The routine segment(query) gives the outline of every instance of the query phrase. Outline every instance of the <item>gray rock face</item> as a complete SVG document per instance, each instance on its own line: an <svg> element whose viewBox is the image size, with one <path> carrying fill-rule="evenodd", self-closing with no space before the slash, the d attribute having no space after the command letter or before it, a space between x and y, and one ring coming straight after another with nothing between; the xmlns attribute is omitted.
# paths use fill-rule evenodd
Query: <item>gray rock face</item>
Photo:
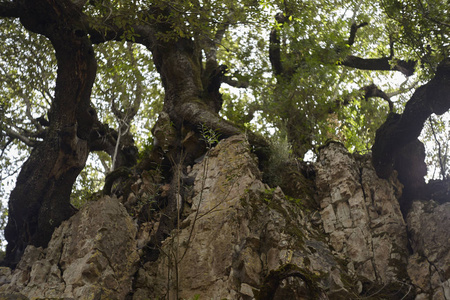
<svg viewBox="0 0 450 300"><path fill-rule="evenodd" d="M150 220L137 226L117 199L107 197L90 203L56 230L47 249L28 247L22 260L14 272L0 267L0 290L4 297L87 299L223 299L358 299L450 299L450 256L449 252L450 203L439 205L432 201L414 203L405 223L397 201L401 194L402 186L394 175L388 180L379 179L371 165L370 155L361 156L349 154L341 144L331 143L322 149L315 167L315 194L317 208L311 207L311 199L294 199L285 195L279 187L271 188L262 181L256 158L251 154L250 147L243 136L236 136L222 141L208 153L201 163L195 165L188 175L195 179L192 196L188 198L179 225L163 243L158 261L146 261L140 255L158 224L157 220ZM145 177L132 186L133 195L126 197L129 208L133 212L131 197L143 193L154 193L157 189L145 189ZM163 192L170 188L164 185L160 187Z"/></svg>
<svg viewBox="0 0 450 300"><path fill-rule="evenodd" d="M348 268L354 272L362 281L366 280L382 285L405 280L404 268L408 258L406 225L401 215L398 199L401 195L402 186L394 176L387 181L378 178L372 166L368 155L356 158L347 151L340 143L330 143L327 147L321 150L319 160L317 164L317 177L316 182L324 229L330 236L330 246L348 260Z"/></svg>
<svg viewBox="0 0 450 300"><path fill-rule="evenodd" d="M10 284L2 287L2 291L9 293L14 292L19 292L31 299L42 298L95 299L100 296L104 299L123 299L131 290L132 276L136 269L136 264L139 259L136 250L135 240L136 228L131 218L117 199L106 197L88 205L67 221L62 224L54 233L47 249L28 246L22 259L13 273Z"/></svg>
<svg viewBox="0 0 450 300"><path fill-rule="evenodd" d="M413 207L407 218L408 227L411 237L411 246L414 252L408 262L408 273L419 294L418 299L450 299L450 203L446 203L439 205L433 201L417 201L413 203Z"/></svg>
<svg viewBox="0 0 450 300"><path fill-rule="evenodd" d="M261 182L261 175L255 159L251 154L248 142L241 136L230 138L222 142L208 154L201 164L196 165L191 173L196 175L192 210L188 217L180 224L180 228L163 244L161 257L155 262L149 262L139 270L136 283L137 290L132 299L153 299L163 295L170 299L189 299L197 295L202 299L250 299L256 295L268 271L277 269L286 264L294 264L312 274L318 274L322 270L329 271L333 268L340 268L334 259L329 248L323 241L315 239L312 235L323 236L318 230L308 228L308 219L300 206L287 200L281 189L271 189ZM286 281L275 299L283 299L283 289L288 291L297 288L298 295L308 292L303 283L292 278L291 282ZM328 278L326 275L323 281L327 285Z"/></svg>

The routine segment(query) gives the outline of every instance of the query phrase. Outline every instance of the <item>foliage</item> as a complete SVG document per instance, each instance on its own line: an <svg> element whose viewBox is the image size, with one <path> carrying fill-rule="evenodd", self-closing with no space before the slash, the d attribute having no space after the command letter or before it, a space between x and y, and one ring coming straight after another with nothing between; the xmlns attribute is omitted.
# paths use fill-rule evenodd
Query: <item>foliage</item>
<svg viewBox="0 0 450 300"><path fill-rule="evenodd" d="M208 150L212 148L212 146L218 143L220 135L220 133L215 132L213 129L209 128L206 125L202 124L200 126L200 130L202 138L202 140L206 143Z"/></svg>
<svg viewBox="0 0 450 300"><path fill-rule="evenodd" d="M262 3L267 10L260 15L273 21L255 25L245 24L250 29L243 29L238 33L231 31L225 35L219 55L223 62L233 66L232 71L249 81L250 87L245 95L239 94L238 101L233 94L225 99L224 115L233 120L243 120L242 111L260 110L263 116L253 120L264 134L273 134L273 129L287 133L294 132L293 137L288 139L294 144L294 152L302 156L309 150L313 150L330 138L339 139L351 149L361 151L370 149L376 130L383 121L388 111L386 101L378 99L363 100L360 89L374 82L383 90L390 92L397 90L399 85L392 84L393 77L392 72L368 71L356 70L340 66L339 63L349 54L359 55L367 58L374 58L384 55L389 55L390 32L395 26L392 21L384 15L379 5L362 1L348 2L344 4L340 1L325 1L319 4L315 1ZM267 38L272 28L277 28L282 39L282 60L285 68L295 70L289 79L273 77L267 54L269 50ZM361 28L357 33L355 44L350 48L346 43L352 22L360 23L368 21L369 26ZM289 17L289 22L282 24L275 24L274 16L279 10ZM402 110L407 98L399 96L395 106ZM395 44L395 51L403 54L404 45ZM295 145L295 140L301 140L301 145Z"/></svg>
<svg viewBox="0 0 450 300"><path fill-rule="evenodd" d="M130 133L140 150L148 149L152 139L150 131L163 107L165 92L151 52L139 42L140 36L133 25L142 24L168 28L157 32L159 42L191 38L197 51L203 53L203 67L212 58L227 66L226 77L244 89L225 84L220 85L224 103L221 116L238 124L240 128L258 131L266 136L274 136L284 150L275 152L282 155L272 158L280 160L292 155L302 157L331 138L342 142L353 151L369 151L374 141L375 132L390 111L387 102L379 97L365 98L362 88L374 83L386 93L396 95L391 97L396 111L401 112L411 93L404 83L423 82L431 77L439 61L449 55L449 35L448 2L435 0L422 1L400 0L366 1L362 0L280 1L229 0L223 1L132 1L117 0L113 1L90 1L84 11L93 29L101 33L116 33L114 40L94 46L99 70L90 99L100 121L117 130L121 134ZM2 186L8 176L13 176L36 144L42 141L48 111L54 95L57 66L52 46L47 39L24 29L18 19L0 19L0 36L3 42L0 64L0 77L4 85L0 88L1 148L0 159ZM101 179L111 168L111 159L99 153L86 167L79 177L72 196L73 202L79 204L101 187ZM416 73L408 79L392 71L366 70L345 66L344 62L349 55L372 59L388 56L393 67L399 60L413 59L419 62ZM447 170L446 149L441 149L448 136L448 120L434 120L434 127L428 126L424 135L429 151L429 164L438 164L438 169ZM269 57L270 35L275 29L280 39L281 62L287 71L286 76L275 74ZM208 145L214 144L219 138L213 130L202 128L202 133ZM359 28L351 45L348 41L352 24L365 24ZM146 14L149 8L171 12L165 15ZM285 19L284 23L275 21L276 13L281 13Z"/></svg>
<svg viewBox="0 0 450 300"><path fill-rule="evenodd" d="M272 137L270 145L271 149L269 158L264 169L263 176L264 182L268 182L270 186L280 186L282 183L283 173L286 169L286 162L291 161L293 157L291 146L288 142L286 137Z"/></svg>

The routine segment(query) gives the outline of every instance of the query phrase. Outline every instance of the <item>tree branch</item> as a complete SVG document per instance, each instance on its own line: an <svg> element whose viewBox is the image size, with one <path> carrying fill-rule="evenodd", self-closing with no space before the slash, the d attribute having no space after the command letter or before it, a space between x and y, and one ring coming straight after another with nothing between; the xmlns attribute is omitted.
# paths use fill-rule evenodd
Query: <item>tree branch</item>
<svg viewBox="0 0 450 300"><path fill-rule="evenodd" d="M406 76L411 76L414 72L416 61L408 61L398 60L396 65L392 66L391 61L393 58L393 42L391 39L390 44L390 56L372 59L366 59L351 55L348 56L341 62L339 64L357 69L379 71L389 71L394 70L402 72ZM347 43L350 47L354 44L356 36L357 30L369 24L366 21L358 25L355 23L351 24L350 35Z"/></svg>
<svg viewBox="0 0 450 300"><path fill-rule="evenodd" d="M122 41L124 40L145 45L150 51L158 42L157 32L163 32L170 29L164 27L167 26L165 17L162 21L158 21L160 16L157 14L166 15L160 9L151 7L150 9L137 12L136 15L138 16L137 20L131 20L128 15L110 15L106 18L92 18L85 15L83 19L83 25L89 35L90 39L93 44L100 44L109 41Z"/></svg>
<svg viewBox="0 0 450 300"><path fill-rule="evenodd" d="M411 76L414 72L416 61L410 60L406 61L402 60L397 60L395 65L392 64L393 60L393 46L391 41L390 57L372 58L367 59L352 55L349 55L337 64L362 70L381 71L390 71L394 70L399 71L406 76ZM290 70L286 71L282 63L280 41L278 34L278 30L275 28L270 32L269 57L273 71L276 76L288 73L287 75L296 70ZM350 30L350 35L348 41L346 42L350 47L355 43L356 34L358 29L367 25L368 25L367 21L360 24L353 23ZM282 24L286 22L286 17L281 14L277 14L276 19L278 23ZM338 46L336 52L343 50Z"/></svg>
<svg viewBox="0 0 450 300"><path fill-rule="evenodd" d="M23 93L21 93L22 95L22 97L26 105L26 112L25 110L26 115L28 118L36 128L38 132L44 131L41 125L37 119L33 118L31 111L31 102L27 94Z"/></svg>
<svg viewBox="0 0 450 300"><path fill-rule="evenodd" d="M418 88L406 105L403 114L399 115L395 114L390 114L387 120L377 131L374 145L372 149L373 157L373 163L379 177L384 178L388 178L392 172L395 158L401 148L416 140L422 130L424 123L432 113L439 115L443 114L450 109L450 60L446 59L439 64L435 76L426 84Z"/></svg>
<svg viewBox="0 0 450 300"><path fill-rule="evenodd" d="M13 139L17 139L21 141L30 147L35 147L37 143L36 141L32 140L16 131L10 128L4 128L5 132L9 137Z"/></svg>
<svg viewBox="0 0 450 300"><path fill-rule="evenodd" d="M95 21L86 17L83 22L85 27L93 44L100 44L109 41L121 41L125 40L135 42L143 45L150 49L155 45L157 41L155 28L153 26L146 24L128 24L128 28L116 26L117 23L125 23L117 21L117 18L110 18L116 20L114 21L103 22L102 20ZM129 36L125 35L125 32L133 30L134 34ZM101 24L100 26L94 24Z"/></svg>
<svg viewBox="0 0 450 300"><path fill-rule="evenodd" d="M138 112L142 99L143 88L141 80L138 77L136 81L135 98L131 106L127 110L127 118L126 122L130 122ZM130 60L131 64L136 71L138 69L138 65L133 52L132 43L127 42L127 49L130 56Z"/></svg>
<svg viewBox="0 0 450 300"><path fill-rule="evenodd" d="M386 57L366 59L351 55L349 55L342 61L338 63L341 65L362 70L385 71L389 71L394 70L399 71L406 76L411 76L414 72L416 61L410 60L406 61L402 60L398 60L396 64L393 67L390 63L392 59L390 57Z"/></svg>
<svg viewBox="0 0 450 300"><path fill-rule="evenodd" d="M400 85L399 89L395 91L387 93L386 93L389 98L396 96L400 94L402 94L411 90L416 87L419 82L419 80L416 80L409 85L405 87L406 81Z"/></svg>
<svg viewBox="0 0 450 300"><path fill-rule="evenodd" d="M390 112L393 112L393 102L392 102L387 94L376 86L377 85L373 84L373 83L360 89L365 91L365 92L364 96L366 100L369 98L374 97L378 97L383 99L387 101L389 105Z"/></svg>
<svg viewBox="0 0 450 300"><path fill-rule="evenodd" d="M276 76L283 74L284 70L283 65L281 61L281 53L280 40L278 36L278 32L275 28L271 30L270 36L269 53L269 57L273 71Z"/></svg>
<svg viewBox="0 0 450 300"><path fill-rule="evenodd" d="M355 39L357 30L360 28L365 26L369 24L366 22L364 22L358 25L355 23L354 22L351 26L350 34L349 38L347 42L348 45L351 46L354 44Z"/></svg>
<svg viewBox="0 0 450 300"><path fill-rule="evenodd" d="M276 27L271 30L270 34L269 43L269 57L274 74L276 76L282 75L284 72L284 68L281 59L281 50L280 39L278 34L278 30ZM283 13L278 13L275 17L277 24L284 24L287 18L286 18Z"/></svg>
<svg viewBox="0 0 450 300"><path fill-rule="evenodd" d="M111 128L106 124L101 123L100 121L96 121L92 132L89 138L90 151L103 151L109 155L112 159L115 155L115 164L111 166L111 170L122 166L129 167L133 166L136 162L137 150L132 139L126 138L126 132L119 130L119 132Z"/></svg>
<svg viewBox="0 0 450 300"><path fill-rule="evenodd" d="M184 121L194 125L204 124L218 133L219 133L221 138L226 138L231 136L236 135L242 134L242 131L233 124L225 120L220 117L215 113L206 108L201 104L194 102L189 102L183 104L176 108L178 116L185 116ZM250 144L257 147L267 147L268 145L267 141L263 137L249 131L247 133Z"/></svg>
<svg viewBox="0 0 450 300"><path fill-rule="evenodd" d="M246 88L249 86L249 82L248 81L240 80L236 80L229 76L223 76L222 81L223 82L233 87L240 88Z"/></svg>

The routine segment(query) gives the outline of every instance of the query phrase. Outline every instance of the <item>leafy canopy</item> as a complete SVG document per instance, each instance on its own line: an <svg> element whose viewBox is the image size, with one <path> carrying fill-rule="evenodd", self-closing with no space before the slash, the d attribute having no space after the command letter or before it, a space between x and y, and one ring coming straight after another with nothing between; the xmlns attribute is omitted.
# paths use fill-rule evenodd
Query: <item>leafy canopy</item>
<svg viewBox="0 0 450 300"><path fill-rule="evenodd" d="M245 88L238 88L222 83L224 105L220 115L243 126L291 143L291 152L302 157L309 151L315 152L316 148L330 138L340 140L353 151L367 151L372 146L375 132L389 112L389 102L379 97L365 97L364 87L374 84L390 97L395 111L400 112L416 86L432 76L438 63L449 54L449 4L438 0L418 1L414 0L352 1L325 0L281 1L228 0L224 1L106 1L91 1L84 10L94 28L101 32L110 32L115 28L126 28L116 39L123 41L98 44L95 48L98 65L97 77L91 99L101 121L116 129L131 132L140 150L151 147L152 140L150 131L163 104L164 92L150 52L135 41L139 38L132 24L171 24L170 29L159 36L160 41L190 37L203 55L204 63L211 57L228 67L227 76ZM0 77L3 83L0 94L2 186L15 174L26 156L39 141L45 128L43 124L54 93L56 73L56 61L50 43L43 37L26 31L17 20L0 19L0 35L3 42L0 64ZM396 71L365 70L345 65L349 55L366 59L388 58L393 68L399 60L413 60L417 62L414 75L407 77ZM447 169L446 148L438 152L439 139L442 146L448 135L448 121L437 119L425 129L430 133L433 129L436 134L426 134L432 165L444 160L437 167ZM88 185L87 178L101 178L111 167L111 159L98 153L85 170L76 189L97 189L101 184ZM269 54L271 46L271 33L275 30L279 40L280 60L284 73L276 74ZM149 7L170 8L171 14L157 17L147 14ZM353 43L349 42L352 24L363 25L356 32ZM279 23L274 17L280 13L285 19ZM130 113L137 107L135 114Z"/></svg>

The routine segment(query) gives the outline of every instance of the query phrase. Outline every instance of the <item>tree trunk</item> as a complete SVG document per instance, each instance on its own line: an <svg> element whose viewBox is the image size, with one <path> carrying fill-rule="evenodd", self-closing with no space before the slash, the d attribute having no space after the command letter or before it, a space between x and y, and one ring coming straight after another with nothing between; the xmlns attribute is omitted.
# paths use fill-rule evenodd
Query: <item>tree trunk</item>
<svg viewBox="0 0 450 300"><path fill-rule="evenodd" d="M204 68L202 61L202 48L191 39L185 38L177 38L165 42L161 39L156 42L149 39L147 44L143 42L152 53L155 65L161 77L165 92L163 111L154 129L154 136L165 158L162 164L166 168L170 168L170 174L171 190L156 233L148 246L147 259L154 260L158 257L160 241L176 226L177 218L177 198L176 193L179 183L178 177L184 177L185 166L191 164L205 154L206 147L200 127L203 126L216 132L220 139L243 133L240 129L233 124L221 118L218 113L222 107L222 99L219 90L225 67L217 65L216 61L207 61ZM267 146L265 141L252 133L248 133L249 141L254 145ZM171 121L163 120L165 115Z"/></svg>
<svg viewBox="0 0 450 300"><path fill-rule="evenodd" d="M47 246L54 229L75 212L70 204L70 193L77 176L84 166L89 153L88 137L95 119L95 112L90 106L90 95L96 72L96 64L92 46L86 34L77 28L78 19L81 15L70 1L49 2L32 0L23 2L21 22L27 29L44 35L49 38L55 49L58 66L55 95L49 114L50 125L48 133L44 139L33 151L21 170L15 187L11 194L9 204L9 219L5 231L5 236L8 243L5 260L13 268L19 261L27 245Z"/></svg>
<svg viewBox="0 0 450 300"><path fill-rule="evenodd" d="M242 133L241 130L231 123L219 117L218 113L222 105L219 90L220 84L213 84L217 77L210 75L220 71L218 66L215 70L210 70L202 68L202 62L201 49L197 49L193 41L189 39L180 38L175 41L164 43L160 42L148 48L153 52L155 65L161 77L165 91L164 105L163 109L169 116L178 134L178 145L171 145L174 147L183 147L182 142L189 132L196 132L198 140L202 138L199 135L199 125L203 125L214 130L223 138ZM192 161L202 155L206 149L199 142L200 147L193 150L189 153L185 152L185 159Z"/></svg>
<svg viewBox="0 0 450 300"><path fill-rule="evenodd" d="M372 161L378 176L382 178L388 178L395 168L398 172L398 176L400 180L404 185L403 195L400 201L402 212L406 215L413 200L422 198L427 192L424 177L426 175L425 152L424 146L418 139L425 122L433 113L439 115L444 113L450 109L450 60L444 59L438 67L435 75L429 82L418 88L407 103L402 114L397 114L391 113L385 122L376 132L375 142L372 148Z"/></svg>

